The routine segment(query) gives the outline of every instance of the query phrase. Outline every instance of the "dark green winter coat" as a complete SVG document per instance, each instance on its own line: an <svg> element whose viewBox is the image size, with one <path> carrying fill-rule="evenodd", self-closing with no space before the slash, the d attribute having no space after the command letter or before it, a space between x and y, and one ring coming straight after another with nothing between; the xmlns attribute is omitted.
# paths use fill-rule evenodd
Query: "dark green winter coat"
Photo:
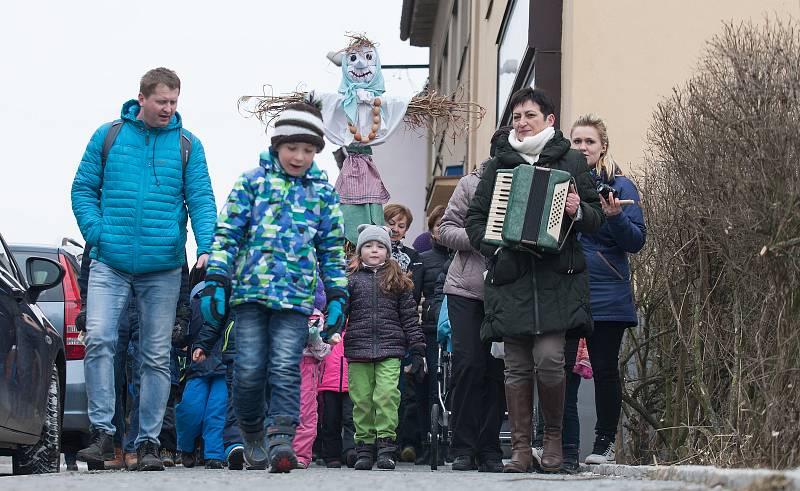
<svg viewBox="0 0 800 491"><path fill-rule="evenodd" d="M576 234L597 232L604 220L598 196L589 173L585 158L580 152L570 149L570 142L557 130L554 136L545 146L536 165L567 171L574 177L581 202L582 219L575 223L559 254L536 253L496 247L483 243L484 235L498 169L511 169L528 163L504 140L498 145L496 157L488 161L467 213L466 228L471 244L487 258L487 272L484 285L485 315L481 330L481 339L497 341L506 336L527 336L570 331L569 336L584 336L591 333L592 323L586 262ZM572 220L565 216L563 230L567 228Z"/></svg>

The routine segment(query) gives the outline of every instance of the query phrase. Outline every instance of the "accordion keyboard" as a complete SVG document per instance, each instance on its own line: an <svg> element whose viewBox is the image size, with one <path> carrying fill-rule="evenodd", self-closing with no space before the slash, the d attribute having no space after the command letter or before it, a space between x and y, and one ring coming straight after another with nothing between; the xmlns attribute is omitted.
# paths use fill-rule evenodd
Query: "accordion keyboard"
<svg viewBox="0 0 800 491"><path fill-rule="evenodd" d="M566 201L570 183L569 181L554 185L554 190L551 209L547 225L547 233L557 241L558 241L560 236Z"/></svg>
<svg viewBox="0 0 800 491"><path fill-rule="evenodd" d="M503 226L510 197L513 174L509 172L500 172L497 175L488 217L484 240L502 242L502 238Z"/></svg>

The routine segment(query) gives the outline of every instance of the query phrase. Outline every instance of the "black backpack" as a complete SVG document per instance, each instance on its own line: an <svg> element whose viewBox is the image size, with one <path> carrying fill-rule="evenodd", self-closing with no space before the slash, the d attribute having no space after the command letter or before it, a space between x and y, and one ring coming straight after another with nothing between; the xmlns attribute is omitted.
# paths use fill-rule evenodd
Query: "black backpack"
<svg viewBox="0 0 800 491"><path fill-rule="evenodd" d="M103 173L110 150L114 143L124 123L124 122L121 118L110 123L109 129L104 139L101 156L101 175ZM185 173L191 151L192 145L191 139L189 135L181 129L181 134L180 143L181 149L182 171Z"/></svg>

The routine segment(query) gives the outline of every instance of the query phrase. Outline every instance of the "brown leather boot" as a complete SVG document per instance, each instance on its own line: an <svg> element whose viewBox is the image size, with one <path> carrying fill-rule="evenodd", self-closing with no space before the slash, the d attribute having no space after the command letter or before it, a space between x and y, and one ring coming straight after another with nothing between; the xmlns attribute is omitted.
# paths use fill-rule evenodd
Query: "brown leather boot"
<svg viewBox="0 0 800 491"><path fill-rule="evenodd" d="M563 460L562 449L562 426L564 409L565 387L565 380L562 376L561 382L548 386L540 381L538 391L544 424L543 441L543 449L541 461L541 467L544 472L553 473L559 472Z"/></svg>
<svg viewBox="0 0 800 491"><path fill-rule="evenodd" d="M115 454L113 459L104 462L104 468L107 470L120 470L125 468L125 464L123 458L123 452L121 447L115 447L114 452Z"/></svg>
<svg viewBox="0 0 800 491"><path fill-rule="evenodd" d="M124 457L125 467L130 471L134 471L138 470L138 456L136 452L125 452Z"/></svg>
<svg viewBox="0 0 800 491"><path fill-rule="evenodd" d="M531 444L533 402L533 385L531 381L521 383L505 385L507 403L512 444L512 452L511 461L503 466L503 473L523 473L531 471L533 458Z"/></svg>

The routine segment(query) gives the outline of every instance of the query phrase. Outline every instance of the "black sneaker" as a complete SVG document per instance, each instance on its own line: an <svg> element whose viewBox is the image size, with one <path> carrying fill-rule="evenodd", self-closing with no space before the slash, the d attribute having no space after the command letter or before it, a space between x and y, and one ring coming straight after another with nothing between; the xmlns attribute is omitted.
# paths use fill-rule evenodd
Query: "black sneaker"
<svg viewBox="0 0 800 491"><path fill-rule="evenodd" d="M326 468L337 468L337 469L342 467L342 462L338 460L330 460L326 461Z"/></svg>
<svg viewBox="0 0 800 491"><path fill-rule="evenodd" d="M592 454L586 457L585 462L587 464L612 464L616 463L615 454L615 439L602 436L598 436L595 440Z"/></svg>
<svg viewBox="0 0 800 491"><path fill-rule="evenodd" d="M503 473L503 464L501 459L497 457L488 457L483 460L478 466L478 472L491 473Z"/></svg>
<svg viewBox="0 0 800 491"><path fill-rule="evenodd" d="M155 442L145 441L138 446L137 449L138 471L164 471L164 465L160 457L159 447Z"/></svg>
<svg viewBox="0 0 800 491"><path fill-rule="evenodd" d="M477 469L475 462L473 457L468 455L456 456L452 465L452 470L457 471L472 471Z"/></svg>
<svg viewBox="0 0 800 491"><path fill-rule="evenodd" d="M242 470L244 467L244 448L241 446L236 446L229 451L228 458L228 468L231 470Z"/></svg>
<svg viewBox="0 0 800 491"><path fill-rule="evenodd" d="M224 468L224 464L222 460L216 459L207 459L205 462L205 468L208 469L222 469Z"/></svg>
<svg viewBox="0 0 800 491"><path fill-rule="evenodd" d="M191 468L196 465L195 452L186 452L180 451L180 459L183 467L187 468Z"/></svg>
<svg viewBox="0 0 800 491"><path fill-rule="evenodd" d="M92 428L90 439L90 443L88 447L78 451L76 456L77 460L85 462L100 463L114 458L115 454L113 444L113 436L98 428Z"/></svg>
<svg viewBox="0 0 800 491"><path fill-rule="evenodd" d="M263 470L267 468L269 461L269 456L264 441L264 431L252 434L244 433L244 459L247 465L247 470Z"/></svg>

